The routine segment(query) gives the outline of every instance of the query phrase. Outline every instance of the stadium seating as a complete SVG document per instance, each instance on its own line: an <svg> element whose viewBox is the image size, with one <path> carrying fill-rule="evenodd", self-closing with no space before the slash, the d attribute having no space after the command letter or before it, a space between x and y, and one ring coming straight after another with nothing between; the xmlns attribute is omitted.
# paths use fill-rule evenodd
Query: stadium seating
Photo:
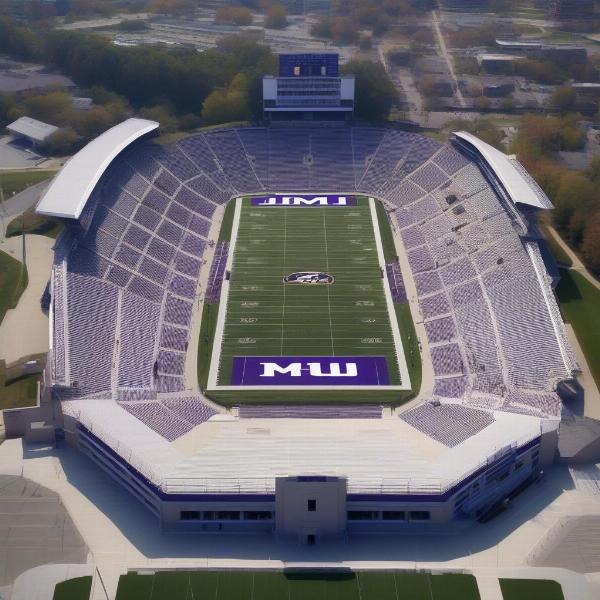
<svg viewBox="0 0 600 600"><path fill-rule="evenodd" d="M551 417L560 413L560 401L554 392L557 383L578 368L565 337L564 328L528 215L506 202L506 194L482 164L454 148L403 130L357 127L321 128L307 126L215 130L191 136L167 148L148 142L139 143L115 160L97 186L82 213L79 224L67 228L57 243L52 281L53 348L51 361L53 382L62 399L98 395L120 402L126 409L168 439L174 439L214 415L214 409L192 393L184 373L193 309L200 293L208 303L219 300L229 246L209 240L214 211L237 193L288 191L353 192L378 194L393 216L411 268L420 311L414 320L423 320L434 370L433 398L453 399L454 404L437 407L427 403L407 413L406 421L450 447L489 424L489 413L470 409L469 405ZM336 407L239 407L241 417L368 418L381 415L380 407ZM385 265L394 302L406 301L405 278L397 262ZM210 250L213 254L206 289L200 289L197 278ZM544 195L520 166L514 164L539 194Z"/></svg>
<svg viewBox="0 0 600 600"><path fill-rule="evenodd" d="M449 447L454 447L476 434L494 422L494 417L488 412L471 408L457 404L450 403L436 404L427 402L401 415L401 419L428 436Z"/></svg>
<svg viewBox="0 0 600 600"><path fill-rule="evenodd" d="M239 416L242 418L302 418L325 419L354 418L362 419L367 418L381 418L382 411L382 407L377 405L360 405L334 406L304 405L276 406L278 405L241 405L239 408Z"/></svg>

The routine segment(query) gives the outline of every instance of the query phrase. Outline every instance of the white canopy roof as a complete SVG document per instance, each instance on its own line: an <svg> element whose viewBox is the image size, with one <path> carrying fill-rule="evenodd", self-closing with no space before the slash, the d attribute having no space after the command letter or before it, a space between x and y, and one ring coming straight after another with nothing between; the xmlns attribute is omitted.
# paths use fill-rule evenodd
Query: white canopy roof
<svg viewBox="0 0 600 600"><path fill-rule="evenodd" d="M143 119L131 118L111 128L93 140L71 158L54 179L39 203L36 209L38 213L51 216L75 219L79 218L86 203L99 180L116 156L135 141L159 128L159 123Z"/></svg>
<svg viewBox="0 0 600 600"><path fill-rule="evenodd" d="M473 146L493 171L514 203L526 204L541 209L553 208L552 204L538 185L518 162L510 158L502 152L471 134L463 131L452 133L455 137L464 141Z"/></svg>

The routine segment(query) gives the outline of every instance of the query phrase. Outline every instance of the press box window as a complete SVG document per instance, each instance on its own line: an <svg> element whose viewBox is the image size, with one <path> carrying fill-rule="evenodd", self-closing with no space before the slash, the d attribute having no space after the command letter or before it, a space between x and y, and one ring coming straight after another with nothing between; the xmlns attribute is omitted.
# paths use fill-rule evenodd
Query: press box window
<svg viewBox="0 0 600 600"><path fill-rule="evenodd" d="M309 499L307 503L307 508L308 512L316 512L316 500L314 499Z"/></svg>
<svg viewBox="0 0 600 600"><path fill-rule="evenodd" d="M382 514L382 519L385 520L399 520L404 521L406 517L405 516L405 512L403 511L383 511Z"/></svg>
<svg viewBox="0 0 600 600"><path fill-rule="evenodd" d="M181 511L180 514L180 520L200 520L200 512L198 511Z"/></svg>
<svg viewBox="0 0 600 600"><path fill-rule="evenodd" d="M430 515L429 511L411 511L410 514L410 519L413 521L423 521L428 520L430 519Z"/></svg>

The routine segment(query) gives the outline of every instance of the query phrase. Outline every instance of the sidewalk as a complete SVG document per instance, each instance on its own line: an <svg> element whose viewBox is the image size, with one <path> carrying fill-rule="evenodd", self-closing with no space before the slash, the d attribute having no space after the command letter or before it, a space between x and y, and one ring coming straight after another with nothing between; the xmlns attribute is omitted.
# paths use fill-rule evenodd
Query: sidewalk
<svg viewBox="0 0 600 600"><path fill-rule="evenodd" d="M11 363L24 356L47 352L49 348L49 332L48 317L42 312L40 301L50 275L53 258L52 248L56 240L43 236L27 234L26 239L26 262L28 273L28 285L21 297L16 308L7 311L4 319L0 325L0 358ZM0 240L0 249L16 259L22 262L22 236L18 236Z"/></svg>

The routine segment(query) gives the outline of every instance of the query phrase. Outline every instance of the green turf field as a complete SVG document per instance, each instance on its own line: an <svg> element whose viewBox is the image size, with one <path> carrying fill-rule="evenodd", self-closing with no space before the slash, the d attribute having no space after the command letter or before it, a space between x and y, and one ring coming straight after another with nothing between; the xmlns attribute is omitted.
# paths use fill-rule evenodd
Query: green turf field
<svg viewBox="0 0 600 600"><path fill-rule="evenodd" d="M569 270L561 269L561 279L556 289L556 293L559 301L561 310L567 322L571 324L588 362L591 372L596 382L600 387L600 291L575 270Z"/></svg>
<svg viewBox="0 0 600 600"><path fill-rule="evenodd" d="M499 579L503 600L564 600L564 598L561 586L558 582L550 580L520 579Z"/></svg>
<svg viewBox="0 0 600 600"><path fill-rule="evenodd" d="M64 581L57 584L53 596L53 600L88 600L91 592L92 578L91 576L85 576Z"/></svg>
<svg viewBox="0 0 600 600"><path fill-rule="evenodd" d="M194 600L198 599L225 600L479 600L479 594L475 578L470 575L453 574L433 575L416 573L388 572L303 573L297 572L238 571L220 572L197 571L193 572L160 572L155 575L140 575L133 573L120 577L116 600Z"/></svg>
<svg viewBox="0 0 600 600"><path fill-rule="evenodd" d="M401 384L398 364L379 266L374 232L368 200L361 197L358 206L344 208L332 207L289 208L253 207L247 198L243 202L235 249L218 378L219 385L229 385L233 356L337 356L380 355L386 356L391 385ZM330 285L284 284L284 276L299 271L321 271L334 275L335 281Z"/></svg>
<svg viewBox="0 0 600 600"><path fill-rule="evenodd" d="M215 330L219 311L219 303L204 304L199 343L198 362L198 375L200 388L213 400L227 406L243 403L304 403L308 402L327 403L384 403L394 405L400 405L414 397L418 393L421 383L421 358L410 309L408 303L396 304L395 307L410 377L411 390L380 390L367 392L328 390L319 391L297 390L260 391L244 390L242 394L238 389L225 390L221 389L206 391ZM396 254L389 221L381 203L377 202L377 213L384 256L387 263L395 260ZM218 242L230 241L235 202L230 202L226 208ZM301 208L256 208L255 210L295 211L306 210ZM337 207L322 210L350 210ZM311 207L310 211L319 210Z"/></svg>

